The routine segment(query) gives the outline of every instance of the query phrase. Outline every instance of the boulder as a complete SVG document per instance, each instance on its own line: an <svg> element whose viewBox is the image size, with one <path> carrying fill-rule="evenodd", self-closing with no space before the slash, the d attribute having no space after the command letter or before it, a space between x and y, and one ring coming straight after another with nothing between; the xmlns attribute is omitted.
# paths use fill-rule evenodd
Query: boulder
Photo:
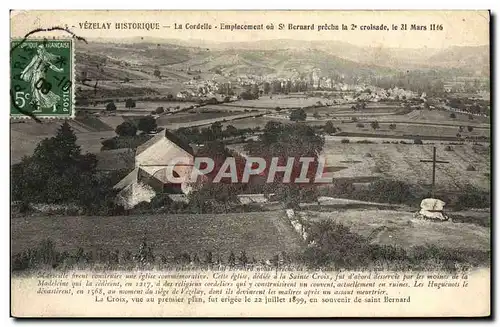
<svg viewBox="0 0 500 327"><path fill-rule="evenodd" d="M447 215L443 211L446 203L442 200L431 198L426 198L421 201L420 210L419 212L415 214L416 218L436 220L441 221L445 221L449 219Z"/></svg>

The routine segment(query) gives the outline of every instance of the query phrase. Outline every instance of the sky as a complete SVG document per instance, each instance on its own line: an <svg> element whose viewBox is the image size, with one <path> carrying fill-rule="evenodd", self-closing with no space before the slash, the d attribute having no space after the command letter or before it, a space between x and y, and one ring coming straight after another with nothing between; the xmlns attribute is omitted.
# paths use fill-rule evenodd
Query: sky
<svg viewBox="0 0 500 327"><path fill-rule="evenodd" d="M77 35L87 38L104 38L118 41L123 38L140 37L192 40L204 40L210 42L240 42L279 39L312 40L332 40L346 42L360 46L398 48L444 48L452 46L476 46L489 44L489 12L484 11L125 11L103 11L11 11L11 37L21 37L36 28L44 28L56 26L67 27ZM114 28L115 23L135 23L158 23L160 30L118 30ZM220 23L231 24L263 24L264 30L256 31L232 31L220 29ZM348 31L337 31L331 30L317 31L317 25L348 25ZM388 25L389 31L360 30L361 26L374 25L379 26L383 24ZM198 23L212 25L212 30L185 29L187 23L193 25ZM288 30L289 23L297 25L306 25L315 24L314 30ZM84 29L85 23L97 23L101 27L110 22L111 29ZM38 33L37 36L61 36L63 32ZM427 30L410 30L412 24L426 26ZM442 29L430 31L430 24L441 25ZM406 24L407 30L401 31L401 24ZM279 24L285 24L283 31L278 29ZM184 29L174 29L175 25L182 25ZM392 24L398 26L398 30L392 30ZM274 24L273 30L264 27ZM351 30L352 25L356 25L355 30Z"/></svg>

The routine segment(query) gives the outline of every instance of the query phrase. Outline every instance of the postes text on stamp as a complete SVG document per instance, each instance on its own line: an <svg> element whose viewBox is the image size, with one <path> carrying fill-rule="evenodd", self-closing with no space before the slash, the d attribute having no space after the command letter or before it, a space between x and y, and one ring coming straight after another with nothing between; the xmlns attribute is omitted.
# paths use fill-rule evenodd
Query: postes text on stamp
<svg viewBox="0 0 500 327"><path fill-rule="evenodd" d="M19 39L11 41L11 62L10 66L11 72L11 100L10 111L11 117L27 117L32 116L40 118L66 118L74 116L73 83L73 39Z"/></svg>

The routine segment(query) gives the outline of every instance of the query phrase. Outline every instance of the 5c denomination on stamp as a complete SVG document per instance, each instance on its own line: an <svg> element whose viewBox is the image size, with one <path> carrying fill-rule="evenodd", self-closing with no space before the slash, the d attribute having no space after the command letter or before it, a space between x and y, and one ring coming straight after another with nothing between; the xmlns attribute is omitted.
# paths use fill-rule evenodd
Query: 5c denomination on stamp
<svg viewBox="0 0 500 327"><path fill-rule="evenodd" d="M74 117L74 89L73 56L74 52L72 39L19 39L11 41L11 62L10 66L11 72L11 100L10 111L11 117L15 117L60 118Z"/></svg>

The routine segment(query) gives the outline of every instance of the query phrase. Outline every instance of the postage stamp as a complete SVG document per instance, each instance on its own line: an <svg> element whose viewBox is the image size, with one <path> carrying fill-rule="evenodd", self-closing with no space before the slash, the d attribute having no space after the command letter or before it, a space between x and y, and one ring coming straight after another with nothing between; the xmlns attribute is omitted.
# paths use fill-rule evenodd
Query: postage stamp
<svg viewBox="0 0 500 327"><path fill-rule="evenodd" d="M74 52L72 39L12 39L10 51L11 87L10 92L11 98L10 113L12 117L62 118L74 117L74 102L73 89L74 81L73 62Z"/></svg>

